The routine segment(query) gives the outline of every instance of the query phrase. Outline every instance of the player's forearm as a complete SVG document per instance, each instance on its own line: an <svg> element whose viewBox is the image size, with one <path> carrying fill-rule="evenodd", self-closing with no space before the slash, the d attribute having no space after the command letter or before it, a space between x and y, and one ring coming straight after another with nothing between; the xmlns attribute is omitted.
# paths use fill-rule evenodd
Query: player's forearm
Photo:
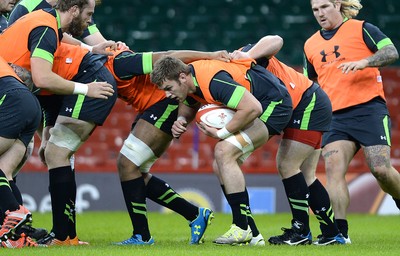
<svg viewBox="0 0 400 256"><path fill-rule="evenodd" d="M107 41L100 32L96 32L96 33L89 35L84 38L83 39L84 43L89 44L87 45L93 46Z"/></svg>
<svg viewBox="0 0 400 256"><path fill-rule="evenodd" d="M274 35L270 35L262 38L248 51L249 57L254 58L252 59L257 59L265 57L269 58L276 54L282 48L283 44L283 40L280 36Z"/></svg>
<svg viewBox="0 0 400 256"><path fill-rule="evenodd" d="M195 107L191 107L184 104L185 103L180 103L179 106L178 114L178 118L180 117L185 119L187 123L188 123L192 122L195 116L199 105Z"/></svg>
<svg viewBox="0 0 400 256"><path fill-rule="evenodd" d="M66 33L63 33L63 35L62 42L73 45L81 45L81 41L77 39L76 39L70 35Z"/></svg>
<svg viewBox="0 0 400 256"><path fill-rule="evenodd" d="M208 52L204 52L187 50L178 50L174 51L167 51L165 55L179 59L183 62L185 63L189 63L197 60L206 59L212 59L212 53Z"/></svg>
<svg viewBox="0 0 400 256"><path fill-rule="evenodd" d="M368 63L367 66L372 67L380 67L388 65L396 61L399 57L398 51L394 45L388 45L379 50L373 55L365 59L369 62Z"/></svg>
<svg viewBox="0 0 400 256"><path fill-rule="evenodd" d="M14 71L21 80L25 83L28 88L32 91L34 85L33 84L31 73L31 72L24 68L20 66L10 63L9 64L13 69Z"/></svg>

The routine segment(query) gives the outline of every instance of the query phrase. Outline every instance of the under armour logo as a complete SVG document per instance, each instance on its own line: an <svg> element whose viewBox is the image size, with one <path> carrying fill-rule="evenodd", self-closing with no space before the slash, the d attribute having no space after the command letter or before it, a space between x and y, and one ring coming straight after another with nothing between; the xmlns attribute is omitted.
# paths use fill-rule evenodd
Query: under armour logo
<svg viewBox="0 0 400 256"><path fill-rule="evenodd" d="M386 139L387 141L386 136L381 136L383 135L380 136L381 140L385 140L386 142Z"/></svg>
<svg viewBox="0 0 400 256"><path fill-rule="evenodd" d="M300 124L300 120L293 120L293 123L295 124L297 124L295 123Z"/></svg>
<svg viewBox="0 0 400 256"><path fill-rule="evenodd" d="M159 118L156 116L153 115L155 114L151 114L150 118L154 120L157 120Z"/></svg>
<svg viewBox="0 0 400 256"><path fill-rule="evenodd" d="M329 56L333 54L335 54L335 58L338 58L341 54L337 51L339 48L339 46L334 46L334 51L330 52L327 52L326 54L325 50L323 50L319 53L323 56L321 60L322 62L326 62L327 55L328 56Z"/></svg>
<svg viewBox="0 0 400 256"><path fill-rule="evenodd" d="M197 235L201 235L200 234L199 230L201 229L201 225L196 225L194 226L195 230L193 233L193 234Z"/></svg>
<svg viewBox="0 0 400 256"><path fill-rule="evenodd" d="M72 112L72 108L70 108L66 107L65 111L68 112Z"/></svg>
<svg viewBox="0 0 400 256"><path fill-rule="evenodd" d="M75 214L73 214L75 210L74 207L74 205L71 206L67 204L65 206L64 213L68 218L70 221L74 223L74 219L73 215Z"/></svg>
<svg viewBox="0 0 400 256"><path fill-rule="evenodd" d="M303 224L300 222L299 222L296 220L293 224L293 226L297 228L297 229L301 229L301 228Z"/></svg>

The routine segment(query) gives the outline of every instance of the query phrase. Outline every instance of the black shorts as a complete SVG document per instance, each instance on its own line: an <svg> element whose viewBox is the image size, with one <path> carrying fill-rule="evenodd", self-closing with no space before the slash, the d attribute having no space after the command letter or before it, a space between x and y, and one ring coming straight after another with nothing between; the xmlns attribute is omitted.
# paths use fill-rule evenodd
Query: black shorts
<svg viewBox="0 0 400 256"><path fill-rule="evenodd" d="M36 95L39 101L41 107L42 113L42 119L43 127L51 126L55 126L54 125L59 114L62 102L64 96L62 95Z"/></svg>
<svg viewBox="0 0 400 256"><path fill-rule="evenodd" d="M333 115L331 125L329 132L324 133L322 144L324 146L335 141L342 140L354 141L358 146L391 145L390 137L391 135L391 122L388 110L385 101L379 97L377 97L366 103L333 112Z"/></svg>
<svg viewBox="0 0 400 256"><path fill-rule="evenodd" d="M59 115L70 117L81 120L94 123L97 125L102 125L111 111L114 105L117 98L117 87L116 82L113 76L108 69L103 66L94 72L89 71L91 70L86 70L84 75L80 74L73 80L76 82L84 83L86 84L94 81L101 82L105 81L112 85L114 90L114 94L107 99L101 99L93 98L82 95L64 95L59 113Z"/></svg>
<svg viewBox="0 0 400 256"><path fill-rule="evenodd" d="M256 99L261 103L263 112L259 119L263 121L267 127L270 135L279 135L287 125L292 115L292 100L284 84L275 76L264 68L258 65L256 65L247 72L251 79L251 92Z"/></svg>
<svg viewBox="0 0 400 256"><path fill-rule="evenodd" d="M41 112L39 103L37 99L29 90L26 86L13 77L2 77L0 80L0 136L9 139L20 139L26 147L31 140L35 132L39 125L41 118Z"/></svg>
<svg viewBox="0 0 400 256"><path fill-rule="evenodd" d="M179 102L173 99L166 98L154 104L143 112L137 115L136 119L132 125L132 131L138 119L142 119L148 122L167 134L172 136L171 128L172 128L173 123L177 120Z"/></svg>
<svg viewBox="0 0 400 256"><path fill-rule="evenodd" d="M331 103L327 95L318 84L314 83L313 85L304 92L302 97L298 105L294 110L290 121L289 122L287 127L296 129L305 130L320 131L324 132L329 130L332 117L332 108Z"/></svg>

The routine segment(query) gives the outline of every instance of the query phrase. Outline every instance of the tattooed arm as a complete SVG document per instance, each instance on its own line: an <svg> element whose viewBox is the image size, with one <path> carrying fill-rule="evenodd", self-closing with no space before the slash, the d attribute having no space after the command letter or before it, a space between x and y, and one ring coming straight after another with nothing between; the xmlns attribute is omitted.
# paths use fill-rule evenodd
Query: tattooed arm
<svg viewBox="0 0 400 256"><path fill-rule="evenodd" d="M342 73L348 74L351 70L354 74L357 70L362 70L367 67L380 67L388 65L396 61L399 57L397 50L394 45L388 45L386 46L385 46L369 57L366 58L358 61L342 63L336 68L341 69L342 69Z"/></svg>
<svg viewBox="0 0 400 256"><path fill-rule="evenodd" d="M396 61L399 57L398 51L394 45L388 45L379 50L373 55L365 59L368 61L368 67L380 67L388 65Z"/></svg>
<svg viewBox="0 0 400 256"><path fill-rule="evenodd" d="M31 72L24 68L20 66L16 65L12 63L9 63L10 67L12 67L14 71L18 76L25 84L29 89L31 92L35 86L32 79Z"/></svg>

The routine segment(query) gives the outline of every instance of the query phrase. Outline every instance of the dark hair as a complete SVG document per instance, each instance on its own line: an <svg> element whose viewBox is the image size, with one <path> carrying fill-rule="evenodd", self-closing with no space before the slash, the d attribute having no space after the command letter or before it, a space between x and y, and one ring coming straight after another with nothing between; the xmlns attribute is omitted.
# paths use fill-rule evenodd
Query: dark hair
<svg viewBox="0 0 400 256"><path fill-rule="evenodd" d="M90 0L58 0L54 8L62 12L66 12L67 11L72 7L76 5L80 10L84 9L85 6L88 5Z"/></svg>

